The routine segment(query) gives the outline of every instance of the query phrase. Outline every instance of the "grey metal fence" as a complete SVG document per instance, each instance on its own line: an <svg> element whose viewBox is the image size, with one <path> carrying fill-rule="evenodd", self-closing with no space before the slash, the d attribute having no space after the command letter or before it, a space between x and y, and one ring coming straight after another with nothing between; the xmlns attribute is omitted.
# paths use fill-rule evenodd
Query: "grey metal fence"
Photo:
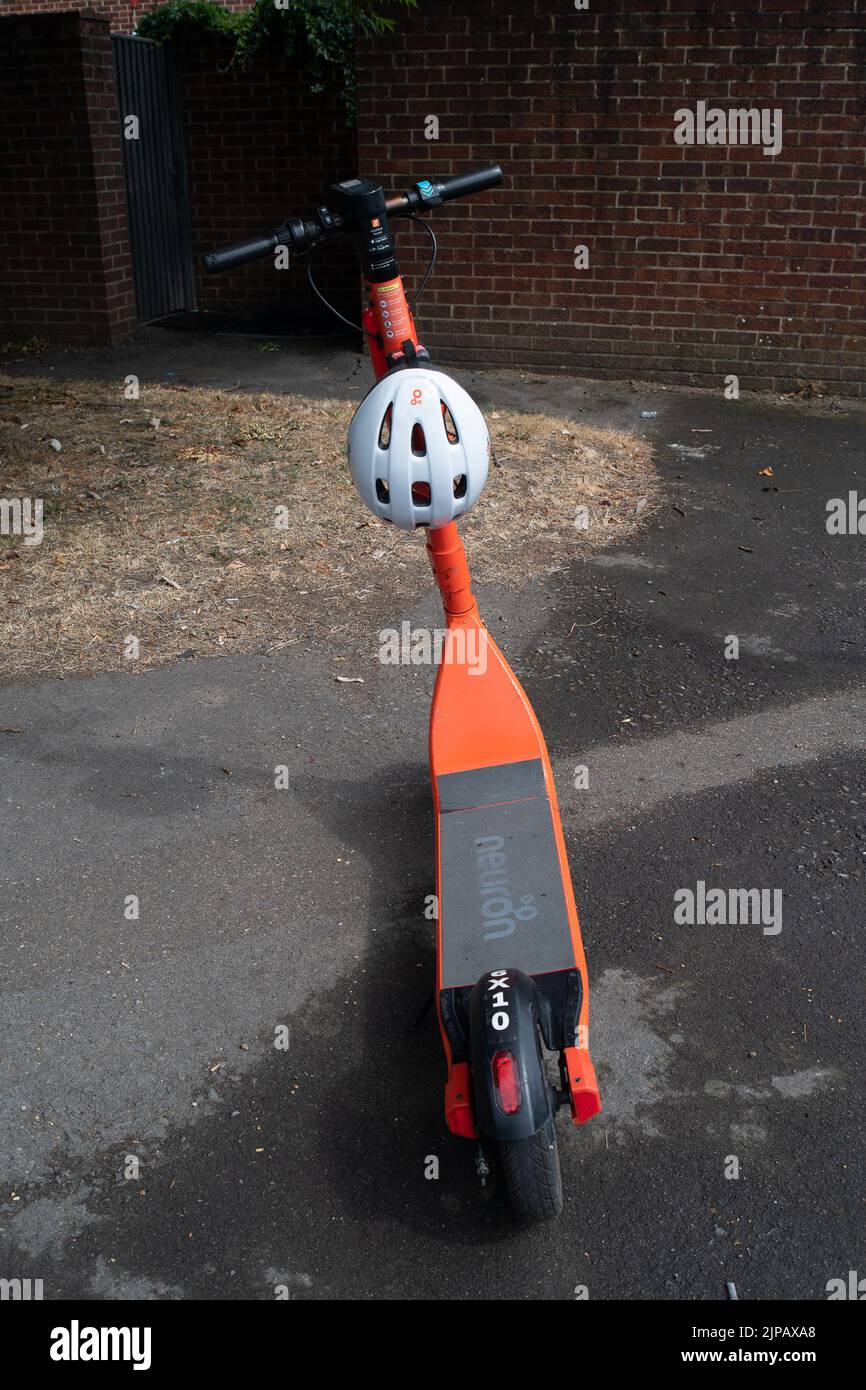
<svg viewBox="0 0 866 1390"><path fill-rule="evenodd" d="M195 287L192 258L179 82L170 46L139 38L119 35L112 36L123 152L134 281L139 318L148 321L179 310L195 308Z"/></svg>

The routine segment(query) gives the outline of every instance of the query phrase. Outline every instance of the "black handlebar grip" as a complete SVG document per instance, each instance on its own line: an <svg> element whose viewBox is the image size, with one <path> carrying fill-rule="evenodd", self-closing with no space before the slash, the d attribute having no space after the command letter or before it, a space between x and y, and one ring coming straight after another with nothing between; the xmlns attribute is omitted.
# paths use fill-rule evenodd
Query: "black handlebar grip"
<svg viewBox="0 0 866 1390"><path fill-rule="evenodd" d="M439 182L439 187L443 201L449 200L482 192L498 185L503 181L503 173L499 165L494 164L474 171L444 179Z"/></svg>
<svg viewBox="0 0 866 1390"><path fill-rule="evenodd" d="M212 272L227 270L267 255L279 244L277 236L273 234L250 239L224 247L202 256L202 263L207 271Z"/></svg>

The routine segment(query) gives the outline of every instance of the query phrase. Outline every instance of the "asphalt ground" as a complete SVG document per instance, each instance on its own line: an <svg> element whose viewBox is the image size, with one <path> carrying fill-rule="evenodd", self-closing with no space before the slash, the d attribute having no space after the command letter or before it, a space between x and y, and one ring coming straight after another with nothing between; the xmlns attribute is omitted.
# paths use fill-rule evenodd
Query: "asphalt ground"
<svg viewBox="0 0 866 1390"><path fill-rule="evenodd" d="M441 1051L435 1023L408 1031L428 990L434 941L423 903L432 890L433 826L425 755L433 670L378 664L378 615L345 651L310 638L272 655L181 662L145 674L8 685L0 697L1 761L0 1275L43 1279L46 1298L271 1300L281 1285L296 1299L574 1299L720 1299L732 1279L741 1299L825 1299L827 1281L866 1268L863 1062L866 535L828 536L826 501L866 489L866 416L861 409L740 399L656 387L462 373L483 406L516 404L648 433L665 486L664 502L627 549L605 551L519 593L482 586L479 607L535 704L553 759L590 968L592 1044L605 1110L581 1130L559 1122L566 1209L557 1224L525 1231L476 1186L472 1147L444 1130ZM353 350L298 347L276 360L249 343L176 336L170 349L153 329L123 353L124 370L183 380L361 395L367 383ZM781 892L781 927L676 923L675 893L698 884ZM117 371L118 356L51 361L56 376ZM422 591L393 624L439 625L435 595ZM274 789L275 766L289 768L288 789ZM137 921L123 915L130 894L140 901ZM588 767L588 788L575 788L576 767Z"/></svg>

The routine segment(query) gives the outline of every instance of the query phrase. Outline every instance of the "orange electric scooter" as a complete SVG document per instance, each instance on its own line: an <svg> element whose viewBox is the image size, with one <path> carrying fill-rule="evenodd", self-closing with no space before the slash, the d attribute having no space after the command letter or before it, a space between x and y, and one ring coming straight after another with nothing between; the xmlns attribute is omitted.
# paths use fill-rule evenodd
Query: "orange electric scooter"
<svg viewBox="0 0 866 1390"><path fill-rule="evenodd" d="M584 1123L600 1109L600 1098L588 1047L588 990L586 965L548 752L528 697L480 618L457 525L452 522L427 528L427 550L442 598L447 634L434 690L429 747L436 821L438 922L435 997L448 1070L445 1092L445 1119L452 1133L479 1141L477 1167L483 1183L501 1173L516 1215L527 1221L554 1217L563 1205L555 1122L558 1108L568 1105L574 1124ZM420 342L398 270L388 218L419 213L448 201L492 188L503 180L498 165L451 178L420 181L390 199L374 181L358 178L331 185L329 205L318 208L313 219L291 219L273 234L219 250L203 259L208 270L224 270L273 253L281 245L303 254L338 232L354 238L369 296L362 320L376 378L430 363ZM558 1078L550 1075L550 1055L559 1054ZM434 251L422 290L435 263L435 238L425 222Z"/></svg>

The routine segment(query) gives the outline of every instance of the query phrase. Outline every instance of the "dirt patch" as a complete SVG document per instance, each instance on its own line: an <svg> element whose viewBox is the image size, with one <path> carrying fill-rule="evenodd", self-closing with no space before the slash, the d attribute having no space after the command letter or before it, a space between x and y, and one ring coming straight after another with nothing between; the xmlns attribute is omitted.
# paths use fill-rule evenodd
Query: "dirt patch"
<svg viewBox="0 0 866 1390"><path fill-rule="evenodd" d="M363 607L392 612L430 580L423 542L371 517L354 491L345 461L344 441L353 403L170 386L143 386L137 399L126 399L124 383L64 383L0 375L0 600L0 678L121 670L139 670L179 657L278 649L306 634L351 634ZM562 418L502 409L488 413L496 458L483 499L461 525L475 579L516 586L559 569L579 554L625 539L651 510L660 489L647 444L631 435L575 425ZM27 517L26 498L43 504L42 543L30 545L20 531Z"/></svg>

